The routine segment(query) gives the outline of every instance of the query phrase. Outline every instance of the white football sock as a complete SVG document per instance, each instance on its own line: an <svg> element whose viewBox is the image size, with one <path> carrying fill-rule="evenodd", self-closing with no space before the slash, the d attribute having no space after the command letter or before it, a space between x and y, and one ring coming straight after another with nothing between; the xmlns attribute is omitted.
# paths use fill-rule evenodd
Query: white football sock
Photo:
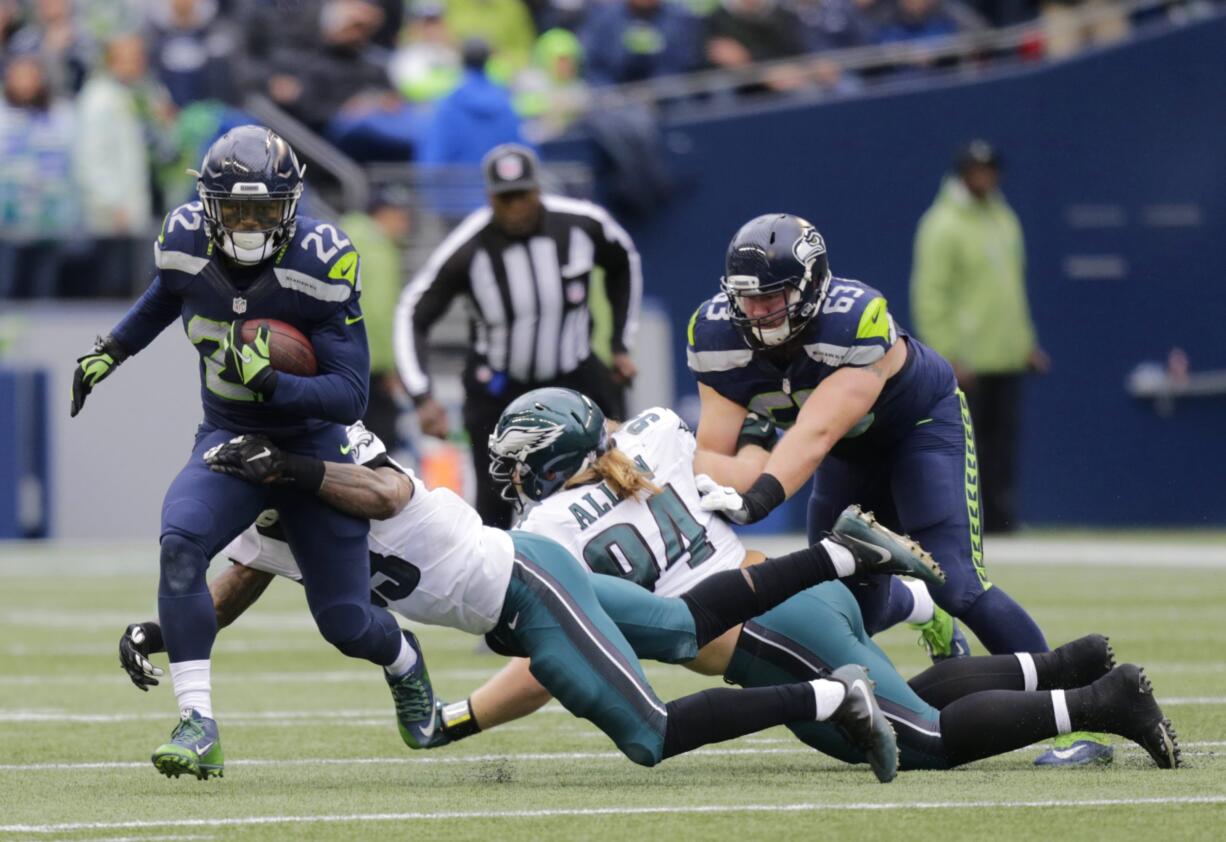
<svg viewBox="0 0 1226 842"><path fill-rule="evenodd" d="M816 721L823 721L829 718L842 703L846 694L846 687L839 681L824 679L820 679L809 682L813 688L816 700Z"/></svg>
<svg viewBox="0 0 1226 842"><path fill-rule="evenodd" d="M846 547L828 538L820 540L820 545L826 550L836 570L838 577L843 578L853 575L856 571L856 563L853 555Z"/></svg>
<svg viewBox="0 0 1226 842"><path fill-rule="evenodd" d="M914 602L913 609L904 622L915 624L922 624L932 620L935 610L935 604L926 586L920 581L907 578L898 579L911 593Z"/></svg>
<svg viewBox="0 0 1226 842"><path fill-rule="evenodd" d="M395 661L384 668L388 675L395 679L402 677L410 671L417 664L417 653L408 643L407 639L402 633L400 651Z"/></svg>
<svg viewBox="0 0 1226 842"><path fill-rule="evenodd" d="M214 718L211 703L211 661L206 659L201 660L170 663L170 669L176 697L181 713L185 714L194 708L204 718Z"/></svg>

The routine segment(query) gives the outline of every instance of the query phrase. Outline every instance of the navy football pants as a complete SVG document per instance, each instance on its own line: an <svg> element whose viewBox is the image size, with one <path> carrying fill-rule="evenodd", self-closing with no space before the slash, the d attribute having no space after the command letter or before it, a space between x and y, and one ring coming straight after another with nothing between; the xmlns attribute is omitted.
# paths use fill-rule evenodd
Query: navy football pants
<svg viewBox="0 0 1226 842"><path fill-rule="evenodd" d="M401 640L398 624L386 610L371 605L367 520L347 516L314 497L286 486L261 486L211 471L202 460L204 452L237 434L202 424L189 461L172 482L164 498L161 529L161 578L159 586L159 617L171 663L208 658L217 628L212 600L207 589L205 573L212 557L255 520L262 510L275 507L302 574L308 605L323 636L343 653L385 665L394 662ZM348 443L343 427L337 425L312 434L278 441L278 445L290 451L335 462L342 458L340 447Z"/></svg>
<svg viewBox="0 0 1226 842"><path fill-rule="evenodd" d="M946 584L930 588L936 604L961 619L992 653L1048 651L1042 633L1025 610L987 579L982 553L978 469L971 418L960 390L939 401L927 419L923 419L895 445L872 457L851 460L828 456L816 472L808 514L808 539L814 543L833 526L841 510L855 502L874 512L886 526L910 535L929 551L945 572ZM910 611L911 595L893 577L869 576L846 580L861 609L870 636L903 620Z"/></svg>

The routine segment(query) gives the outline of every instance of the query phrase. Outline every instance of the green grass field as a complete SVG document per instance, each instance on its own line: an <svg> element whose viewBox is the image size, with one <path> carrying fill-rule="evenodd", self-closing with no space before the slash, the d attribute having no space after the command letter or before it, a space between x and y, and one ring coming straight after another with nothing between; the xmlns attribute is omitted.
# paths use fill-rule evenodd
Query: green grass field
<svg viewBox="0 0 1226 842"><path fill-rule="evenodd" d="M1226 835L1226 545L1221 534L1156 539L1078 534L988 545L992 578L1028 606L1054 643L1094 630L1110 634L1118 656L1144 665L1180 735L1188 768L1164 773L1131 744L1117 744L1116 763L1106 769L1038 770L1029 749L950 772L906 772L890 785L878 785L866 767L847 767L816 754L777 729L671 760L654 770L635 767L592 727L553 706L531 718L432 753L408 753L397 735L388 694L377 669L338 656L317 637L298 586L277 581L258 605L220 638L214 657L214 697L228 763L222 780L166 779L156 773L147 758L176 722L174 699L167 682L146 695L135 690L117 665L116 642L126 623L153 615L156 561L152 546L0 545L0 839L141 840L404 838L426 839L602 839L822 838L925 839L1223 839ZM421 633L437 692L447 698L461 697L502 662L497 656L474 654L472 637L428 628ZM711 683L673 666L648 665L647 674L666 700ZM881 639L905 676L924 668L912 634L896 628Z"/></svg>

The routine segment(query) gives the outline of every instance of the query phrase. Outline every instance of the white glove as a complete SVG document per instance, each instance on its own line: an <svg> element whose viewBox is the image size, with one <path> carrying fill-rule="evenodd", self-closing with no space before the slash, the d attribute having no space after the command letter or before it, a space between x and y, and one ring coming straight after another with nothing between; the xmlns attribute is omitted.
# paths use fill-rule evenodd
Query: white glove
<svg viewBox="0 0 1226 842"><path fill-rule="evenodd" d="M721 485L705 474L696 474L695 483L700 496L700 508L707 512L728 513L743 510L743 502L740 494L730 487Z"/></svg>

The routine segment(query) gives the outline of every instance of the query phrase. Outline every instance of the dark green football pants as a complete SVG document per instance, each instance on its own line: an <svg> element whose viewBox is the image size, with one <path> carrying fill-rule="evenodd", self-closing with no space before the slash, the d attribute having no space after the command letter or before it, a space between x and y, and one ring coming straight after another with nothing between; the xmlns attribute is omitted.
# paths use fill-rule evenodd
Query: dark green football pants
<svg viewBox="0 0 1226 842"><path fill-rule="evenodd" d="M730 682L748 688L812 680L826 671L850 663L867 666L880 705L897 733L902 768L913 769L949 768L940 735L940 711L923 701L909 686L886 655L866 633L858 604L841 582L828 582L800 593L770 611L745 624L725 677ZM787 726L803 742L828 755L853 764L867 762L862 752L851 744L836 726L820 722L806 722Z"/></svg>
<svg viewBox="0 0 1226 842"><path fill-rule="evenodd" d="M515 554L512 576L499 623L487 636L495 651L529 657L531 674L570 712L594 723L634 762L651 766L663 759L667 709L646 681L638 657L681 663L697 656L695 629L690 611L680 599L660 597L627 581L590 573L563 548L552 541L529 533L512 531Z"/></svg>

